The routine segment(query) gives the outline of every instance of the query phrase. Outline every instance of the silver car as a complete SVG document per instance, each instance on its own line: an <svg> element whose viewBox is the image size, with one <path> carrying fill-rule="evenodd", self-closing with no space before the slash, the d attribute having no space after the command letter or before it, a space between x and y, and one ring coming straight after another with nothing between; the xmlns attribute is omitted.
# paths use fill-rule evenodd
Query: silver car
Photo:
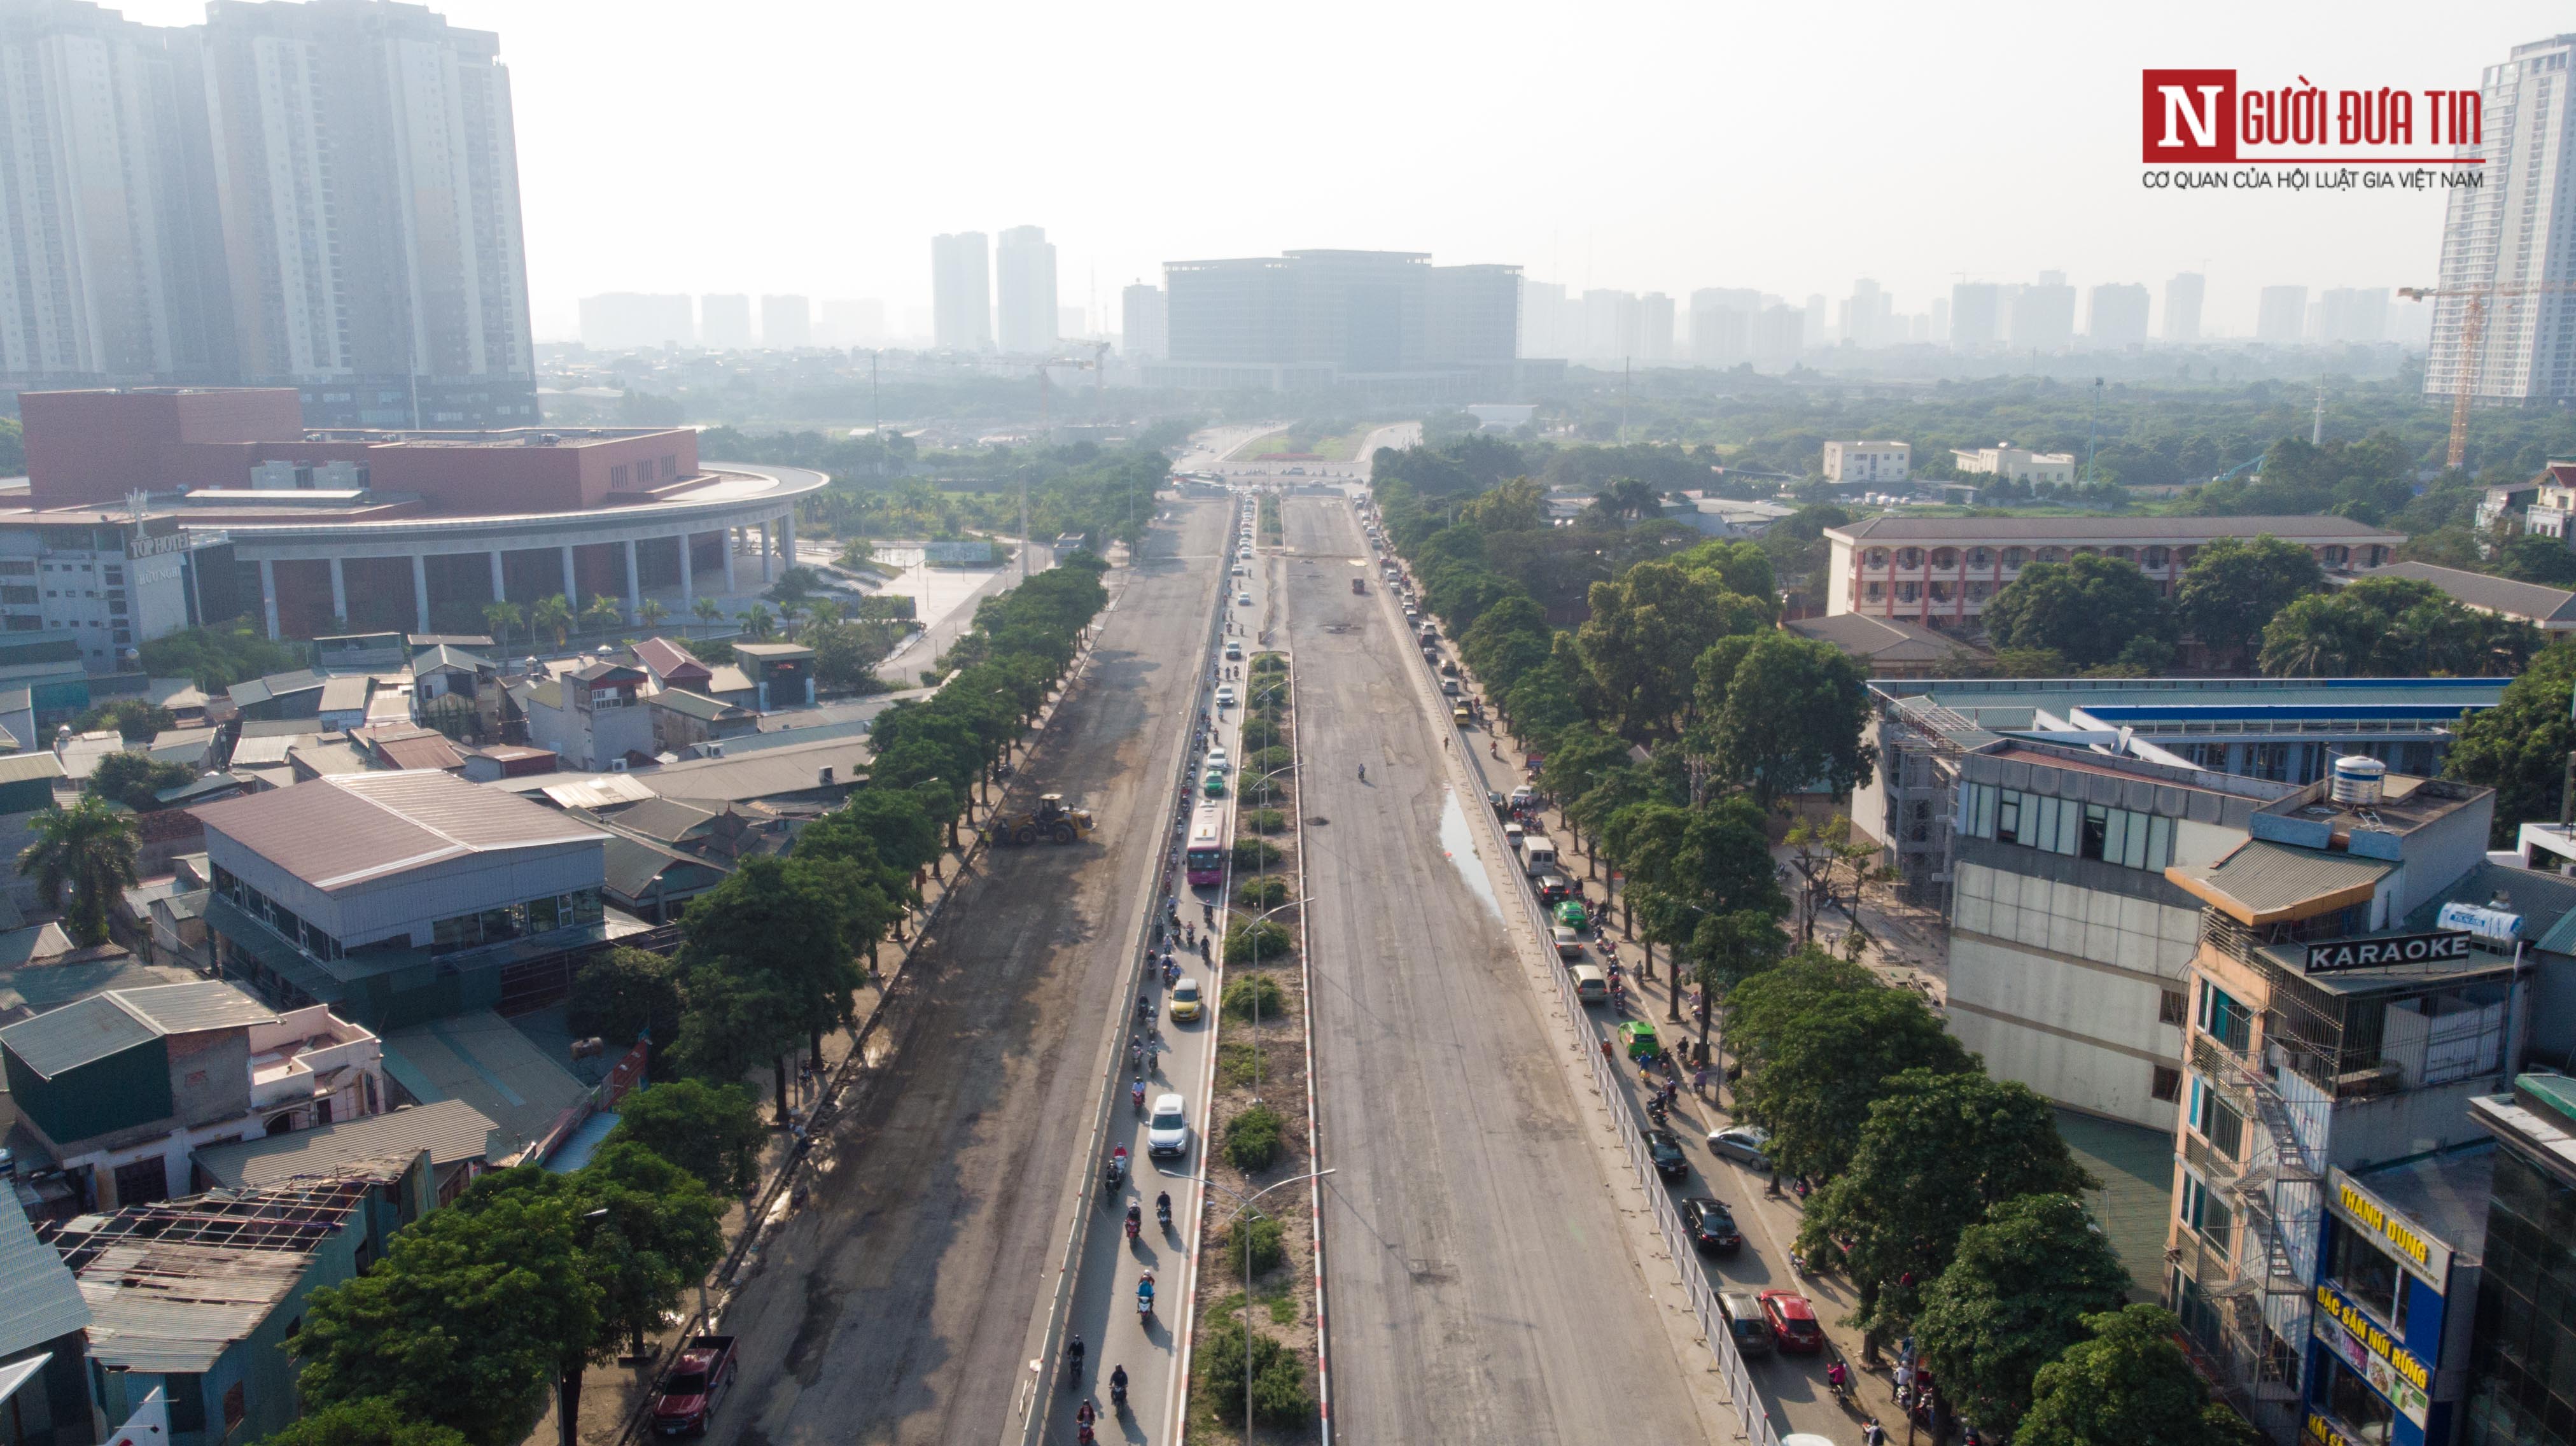
<svg viewBox="0 0 2576 1446"><path fill-rule="evenodd" d="M1771 1164L1766 1152L1768 1140L1767 1132L1755 1126L1734 1126L1711 1131L1707 1138L1708 1148L1720 1157L1735 1160L1757 1171L1769 1171Z"/></svg>

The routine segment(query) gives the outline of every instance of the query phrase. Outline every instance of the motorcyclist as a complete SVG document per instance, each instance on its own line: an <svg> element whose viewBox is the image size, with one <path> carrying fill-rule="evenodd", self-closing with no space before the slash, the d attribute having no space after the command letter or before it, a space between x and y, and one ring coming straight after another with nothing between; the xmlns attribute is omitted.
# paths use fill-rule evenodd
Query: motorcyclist
<svg viewBox="0 0 2576 1446"><path fill-rule="evenodd" d="M1134 1109L1141 1112L1145 1097L1145 1085L1143 1079L1139 1078L1131 1084L1131 1104Z"/></svg>
<svg viewBox="0 0 2576 1446"><path fill-rule="evenodd" d="M1157 1219L1163 1225L1168 1227L1172 1217L1172 1203L1168 1190L1158 1194L1157 1205Z"/></svg>
<svg viewBox="0 0 2576 1446"><path fill-rule="evenodd" d="M1131 1239L1137 1236L1141 1227L1141 1208L1138 1204L1131 1202L1127 1209L1126 1216L1127 1232Z"/></svg>
<svg viewBox="0 0 2576 1446"><path fill-rule="evenodd" d="M1844 1390L1848 1383L1848 1372L1843 1362L1838 1359L1828 1364L1827 1375L1829 1386L1838 1393Z"/></svg>
<svg viewBox="0 0 2576 1446"><path fill-rule="evenodd" d="M1137 1294L1141 1313L1150 1313L1155 1295L1155 1282L1153 1272L1148 1270L1141 1274L1137 1288Z"/></svg>
<svg viewBox="0 0 2576 1446"><path fill-rule="evenodd" d="M1114 1367L1110 1380L1113 1404L1124 1405L1128 1383L1128 1378L1122 1364Z"/></svg>
<svg viewBox="0 0 2576 1446"><path fill-rule="evenodd" d="M1082 1337L1077 1333L1070 1336L1064 1352L1069 1371L1068 1384L1078 1383L1082 1374L1085 1346Z"/></svg>

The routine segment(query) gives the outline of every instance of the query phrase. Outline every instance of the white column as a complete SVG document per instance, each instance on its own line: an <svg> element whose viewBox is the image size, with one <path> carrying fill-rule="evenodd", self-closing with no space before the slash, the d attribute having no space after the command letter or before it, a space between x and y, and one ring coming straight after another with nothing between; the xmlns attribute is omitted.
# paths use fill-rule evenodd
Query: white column
<svg viewBox="0 0 2576 1446"><path fill-rule="evenodd" d="M764 582L773 581L773 524L764 521L760 524L761 540L761 577Z"/></svg>
<svg viewBox="0 0 2576 1446"><path fill-rule="evenodd" d="M726 597L736 595L736 530L728 526L724 531L723 561L724 565L724 586Z"/></svg>
<svg viewBox="0 0 2576 1446"><path fill-rule="evenodd" d="M677 540L679 547L679 572L682 589L682 611L686 612L694 606L695 598L692 565L692 537L683 533Z"/></svg>
<svg viewBox="0 0 2576 1446"><path fill-rule="evenodd" d="M640 621L641 594L638 543L630 538L624 542L623 547L626 576L627 614L630 621Z"/></svg>
<svg viewBox="0 0 2576 1446"><path fill-rule="evenodd" d="M429 606L429 595L425 554L416 553L411 558L417 628L423 632L432 631Z"/></svg>
<svg viewBox="0 0 2576 1446"><path fill-rule="evenodd" d="M581 605L578 593L574 546L566 543L561 548L561 561L563 581L563 595L577 613Z"/></svg>
<svg viewBox="0 0 2576 1446"><path fill-rule="evenodd" d="M263 559L259 564L260 584L268 639L275 640L280 639L281 633L274 563Z"/></svg>
<svg viewBox="0 0 2576 1446"><path fill-rule="evenodd" d="M343 623L348 617L347 598L343 560L337 556L328 560L333 618Z"/></svg>
<svg viewBox="0 0 2576 1446"><path fill-rule="evenodd" d="M492 600L496 602L506 601L506 583L503 553L496 548L488 554L489 562Z"/></svg>

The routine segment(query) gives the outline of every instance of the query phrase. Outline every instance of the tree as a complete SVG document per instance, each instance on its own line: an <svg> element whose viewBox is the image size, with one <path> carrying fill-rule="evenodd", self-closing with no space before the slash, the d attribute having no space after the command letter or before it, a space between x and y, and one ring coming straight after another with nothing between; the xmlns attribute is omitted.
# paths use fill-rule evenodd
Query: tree
<svg viewBox="0 0 2576 1446"><path fill-rule="evenodd" d="M147 752L124 750L101 757L83 788L84 794L110 800L142 813L159 808L158 793L187 784L197 777L195 770L180 764L155 761Z"/></svg>
<svg viewBox="0 0 2576 1446"><path fill-rule="evenodd" d="M1749 787L1765 809L1790 792L1821 791L1842 798L1870 777L1875 749L1861 740L1869 718L1866 666L1828 643L1774 631L1760 635L1734 669L1712 735L1716 767L1729 780Z"/></svg>
<svg viewBox="0 0 2576 1446"><path fill-rule="evenodd" d="M1700 1044L1706 1047L1711 1019L1717 1011L1720 996L1740 982L1777 964L1787 954L1789 941L1772 916L1759 911L1743 910L1699 919L1688 945L1693 980L1703 990L1706 1004L1698 1018Z"/></svg>
<svg viewBox="0 0 2576 1446"><path fill-rule="evenodd" d="M724 614L723 606L713 598L701 596L692 604L691 611L710 632L722 621Z"/></svg>
<svg viewBox="0 0 2576 1446"><path fill-rule="evenodd" d="M678 1040L682 1003L678 969L672 958L620 945L588 956L576 972L568 1003L566 1025L575 1038L598 1037L613 1051L622 1051L640 1038L649 1038L656 1052L668 1051Z"/></svg>
<svg viewBox="0 0 2576 1446"><path fill-rule="evenodd" d="M526 616L518 604L504 600L496 600L485 605L480 612L485 624L493 635L496 645L506 646L511 633L522 625Z"/></svg>
<svg viewBox="0 0 2576 1446"><path fill-rule="evenodd" d="M742 630L755 639L765 639L771 635L775 626L774 617L766 605L756 602L747 609L739 612L735 616L742 626Z"/></svg>
<svg viewBox="0 0 2576 1446"><path fill-rule="evenodd" d="M696 1177L711 1193L742 1198L754 1188L769 1132L758 1118L757 1095L743 1084L712 1084L692 1078L658 1083L627 1094L618 1106L618 1121L602 1145L634 1142Z"/></svg>
<svg viewBox="0 0 2576 1446"><path fill-rule="evenodd" d="M260 1446L468 1446L468 1438L451 1427L411 1418L400 1404L387 1397L367 1397L339 1402L307 1414L279 1432L264 1439Z"/></svg>
<svg viewBox="0 0 2576 1446"><path fill-rule="evenodd" d="M617 628L626 621L623 607L615 598L602 594L595 596L581 611L580 620L586 628L603 632Z"/></svg>
<svg viewBox="0 0 2576 1446"><path fill-rule="evenodd" d="M1924 1293L1914 1328L1923 1357L1950 1400L1987 1431L2008 1435L2028 1409L2037 1370L2086 1337L2085 1317L2122 1308L2131 1282L2127 1270L2074 1197L2056 1193L2014 1196L1991 1206L1982 1220L1962 1230L1952 1262Z"/></svg>
<svg viewBox="0 0 2576 1446"><path fill-rule="evenodd" d="M2538 631L2527 622L2468 610L2430 583L2410 578L2365 577L2333 592L2300 597L2282 609L2264 630L2260 666L2270 676L2509 676L2519 673L2543 644Z"/></svg>
<svg viewBox="0 0 2576 1446"><path fill-rule="evenodd" d="M1886 1081L1903 1071L1921 1068L1953 1073L1976 1069L1976 1061L1911 992L1885 986L1865 969L1809 948L1738 984L1727 1001L1727 1033L1744 1070L1737 1097L1739 1111L1771 1132L1770 1158L1792 1173L1830 1176L1842 1172L1857 1151L1870 1105L1889 1091Z"/></svg>
<svg viewBox="0 0 2576 1446"><path fill-rule="evenodd" d="M2504 539L2496 548L2496 571L2517 580L2561 588L2576 586L2576 552L2569 549L2562 538L2524 531Z"/></svg>
<svg viewBox="0 0 2576 1446"><path fill-rule="evenodd" d="M1595 583L1589 593L1590 618L1574 634L1580 659L1608 709L1603 715L1631 742L1674 736L1689 719L1696 679L1692 665L1721 636L1753 633L1773 624L1774 603L1728 592L1717 573L1691 571L1674 561L1638 563L1615 582Z"/></svg>
<svg viewBox="0 0 2576 1446"><path fill-rule="evenodd" d="M68 808L52 807L35 814L29 825L35 839L19 855L19 874L35 877L40 895L49 907L62 901L67 887L70 894L64 925L76 945L87 948L108 942L110 904L137 882L136 859L139 842L129 818L115 812L95 795L83 795Z"/></svg>
<svg viewBox="0 0 2576 1446"><path fill-rule="evenodd" d="M539 600L529 612L531 632L552 634L558 648L564 647L575 622L575 613L570 601L562 594L555 594Z"/></svg>
<svg viewBox="0 0 2576 1446"><path fill-rule="evenodd" d="M2188 565L2176 590L2176 611L2180 625L2216 657L2248 660L2261 643L2263 629L2290 601L2325 588L2324 574L2308 549L2266 533L2251 540L2223 536L2200 548Z"/></svg>
<svg viewBox="0 0 2576 1446"><path fill-rule="evenodd" d="M155 677L187 676L210 694L243 680L302 667L309 661L301 644L272 640L246 615L226 623L177 630L143 642L139 648L143 670Z"/></svg>
<svg viewBox="0 0 2576 1446"><path fill-rule="evenodd" d="M301 1330L286 1345L301 1364L298 1383L306 1401L320 1407L370 1398L388 1399L410 1419L453 1428L475 1446L517 1446L538 1415L547 1386L582 1360L599 1326L603 1289L585 1270L578 1242L578 1209L568 1198L527 1198L511 1192L477 1207L438 1209L393 1236L386 1256L358 1278L312 1293Z"/></svg>
<svg viewBox="0 0 2576 1446"><path fill-rule="evenodd" d="M698 1014L702 990L718 1022L690 1032L699 1019L683 1017L683 1044L718 1066L704 1072L729 1082L741 1075L721 1073L721 1065L766 1052L773 1066L780 1124L788 1118L786 1059L800 1035L814 1040L849 1017L849 994L863 981L852 957L850 891L857 877L816 860L752 857L713 890L690 901L683 923L685 937L679 956L690 1017Z"/></svg>
<svg viewBox="0 0 2576 1446"><path fill-rule="evenodd" d="M2445 762L2445 777L2497 789L2490 847L2513 848L2519 822L2557 817L2568 754L2576 749L2576 725L2571 725L2569 699L2576 694L2576 639L2561 638L2534 657L2528 669L2507 686L2497 706L2465 718Z"/></svg>
<svg viewBox="0 0 2576 1446"><path fill-rule="evenodd" d="M176 715L170 710L139 696L112 700L90 708L73 725L76 733L113 729L128 743L146 742L159 733L177 727Z"/></svg>
<svg viewBox="0 0 2576 1446"><path fill-rule="evenodd" d="M2001 648L2050 648L2078 667L2090 667L2115 661L2134 637L2170 641L2174 626L2170 609L2152 582L2133 564L2090 553L2079 553L2068 563L2033 563L1992 599L1983 616L1988 631Z"/></svg>
<svg viewBox="0 0 2576 1446"><path fill-rule="evenodd" d="M657 599L647 597L643 600L638 610L638 617L643 627L648 630L658 630L660 625L669 615L669 609Z"/></svg>
<svg viewBox="0 0 2576 1446"><path fill-rule="evenodd" d="M1806 1210L1799 1241L1813 1256L1843 1261L1860 1293L1860 1325L1903 1328L1914 1322L1923 1290L1949 1266L1963 1232L1998 1202L2029 1193L2075 1194L2095 1183L2076 1164L2057 1133L2052 1105L2025 1085L1984 1076L1970 1055L1961 1069L1912 1068L1882 1080L1847 1168L1834 1174Z"/></svg>
<svg viewBox="0 0 2576 1446"><path fill-rule="evenodd" d="M2040 1369L2034 1382L2032 1406L2012 1438L2015 1446L2254 1446L2262 1439L2242 1419L2213 1399L2176 1339L2181 1325L2171 1313L2152 1305L2134 1304L2085 1319L2092 1336Z"/></svg>

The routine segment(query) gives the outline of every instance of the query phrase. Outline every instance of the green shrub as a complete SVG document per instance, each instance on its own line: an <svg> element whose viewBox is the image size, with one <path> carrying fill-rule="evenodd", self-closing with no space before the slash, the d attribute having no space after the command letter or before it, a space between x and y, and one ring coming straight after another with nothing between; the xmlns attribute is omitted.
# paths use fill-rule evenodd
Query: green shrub
<svg viewBox="0 0 2576 1446"><path fill-rule="evenodd" d="M1291 767L1294 761L1292 750L1283 746L1270 746L1251 753L1242 761L1242 770L1248 776L1256 778L1273 770Z"/></svg>
<svg viewBox="0 0 2576 1446"><path fill-rule="evenodd" d="M1275 921L1266 920L1249 924L1239 922L1229 927L1223 944L1223 961L1229 965L1284 962L1291 956L1295 947L1294 938L1287 928ZM1229 986L1228 997L1233 993Z"/></svg>
<svg viewBox="0 0 2576 1446"><path fill-rule="evenodd" d="M1251 1334L1248 1338L1251 1381L1250 1404L1255 1423L1276 1428L1295 1428L1313 1420L1315 1408L1302 1360L1267 1335ZM1220 1419L1241 1422L1245 1409L1247 1330L1242 1320L1232 1315L1211 1323L1196 1358L1201 1373L1198 1387Z"/></svg>
<svg viewBox="0 0 2576 1446"><path fill-rule="evenodd" d="M1285 1258L1283 1225L1277 1220L1264 1216L1237 1217L1228 1228L1225 1256L1232 1275L1239 1278L1247 1274L1246 1251L1250 1254L1249 1272L1254 1275L1264 1274L1279 1266Z"/></svg>
<svg viewBox="0 0 2576 1446"><path fill-rule="evenodd" d="M1257 834L1271 834L1284 831L1288 826L1288 820L1284 814L1274 809L1253 809L1242 817L1242 826Z"/></svg>
<svg viewBox="0 0 2576 1446"><path fill-rule="evenodd" d="M1288 662L1284 655L1273 653L1263 653L1255 656L1249 667L1249 675L1257 677L1277 673L1285 674L1288 670Z"/></svg>
<svg viewBox="0 0 2576 1446"><path fill-rule="evenodd" d="M1241 728L1239 741L1242 747L1248 750L1264 750L1276 745L1283 735L1277 723L1265 718L1253 718L1246 721Z"/></svg>
<svg viewBox="0 0 2576 1446"><path fill-rule="evenodd" d="M1226 1088L1241 1088L1250 1086L1256 1078L1256 1055L1251 1045L1243 1042L1227 1041L1219 1043L1217 1059L1217 1079L1220 1086Z"/></svg>
<svg viewBox="0 0 2576 1446"><path fill-rule="evenodd" d="M1244 837L1236 840L1232 847L1232 865L1238 870L1259 868L1278 864L1283 857L1279 847L1262 838Z"/></svg>
<svg viewBox="0 0 2576 1446"><path fill-rule="evenodd" d="M1266 1104L1255 1104L1233 1118L1226 1127L1224 1144L1228 1159L1239 1170L1252 1173L1268 1168L1276 1159L1281 1150L1284 1121L1278 1113Z"/></svg>
<svg viewBox="0 0 2576 1446"><path fill-rule="evenodd" d="M1274 874L1262 874L1246 880L1239 885L1235 893L1235 902L1240 906L1258 911L1266 911L1287 902L1288 884L1284 877Z"/></svg>
<svg viewBox="0 0 2576 1446"><path fill-rule="evenodd" d="M1283 775L1276 778L1259 778L1239 791L1238 800L1244 803L1254 805L1269 805L1283 802L1287 796L1287 778Z"/></svg>

